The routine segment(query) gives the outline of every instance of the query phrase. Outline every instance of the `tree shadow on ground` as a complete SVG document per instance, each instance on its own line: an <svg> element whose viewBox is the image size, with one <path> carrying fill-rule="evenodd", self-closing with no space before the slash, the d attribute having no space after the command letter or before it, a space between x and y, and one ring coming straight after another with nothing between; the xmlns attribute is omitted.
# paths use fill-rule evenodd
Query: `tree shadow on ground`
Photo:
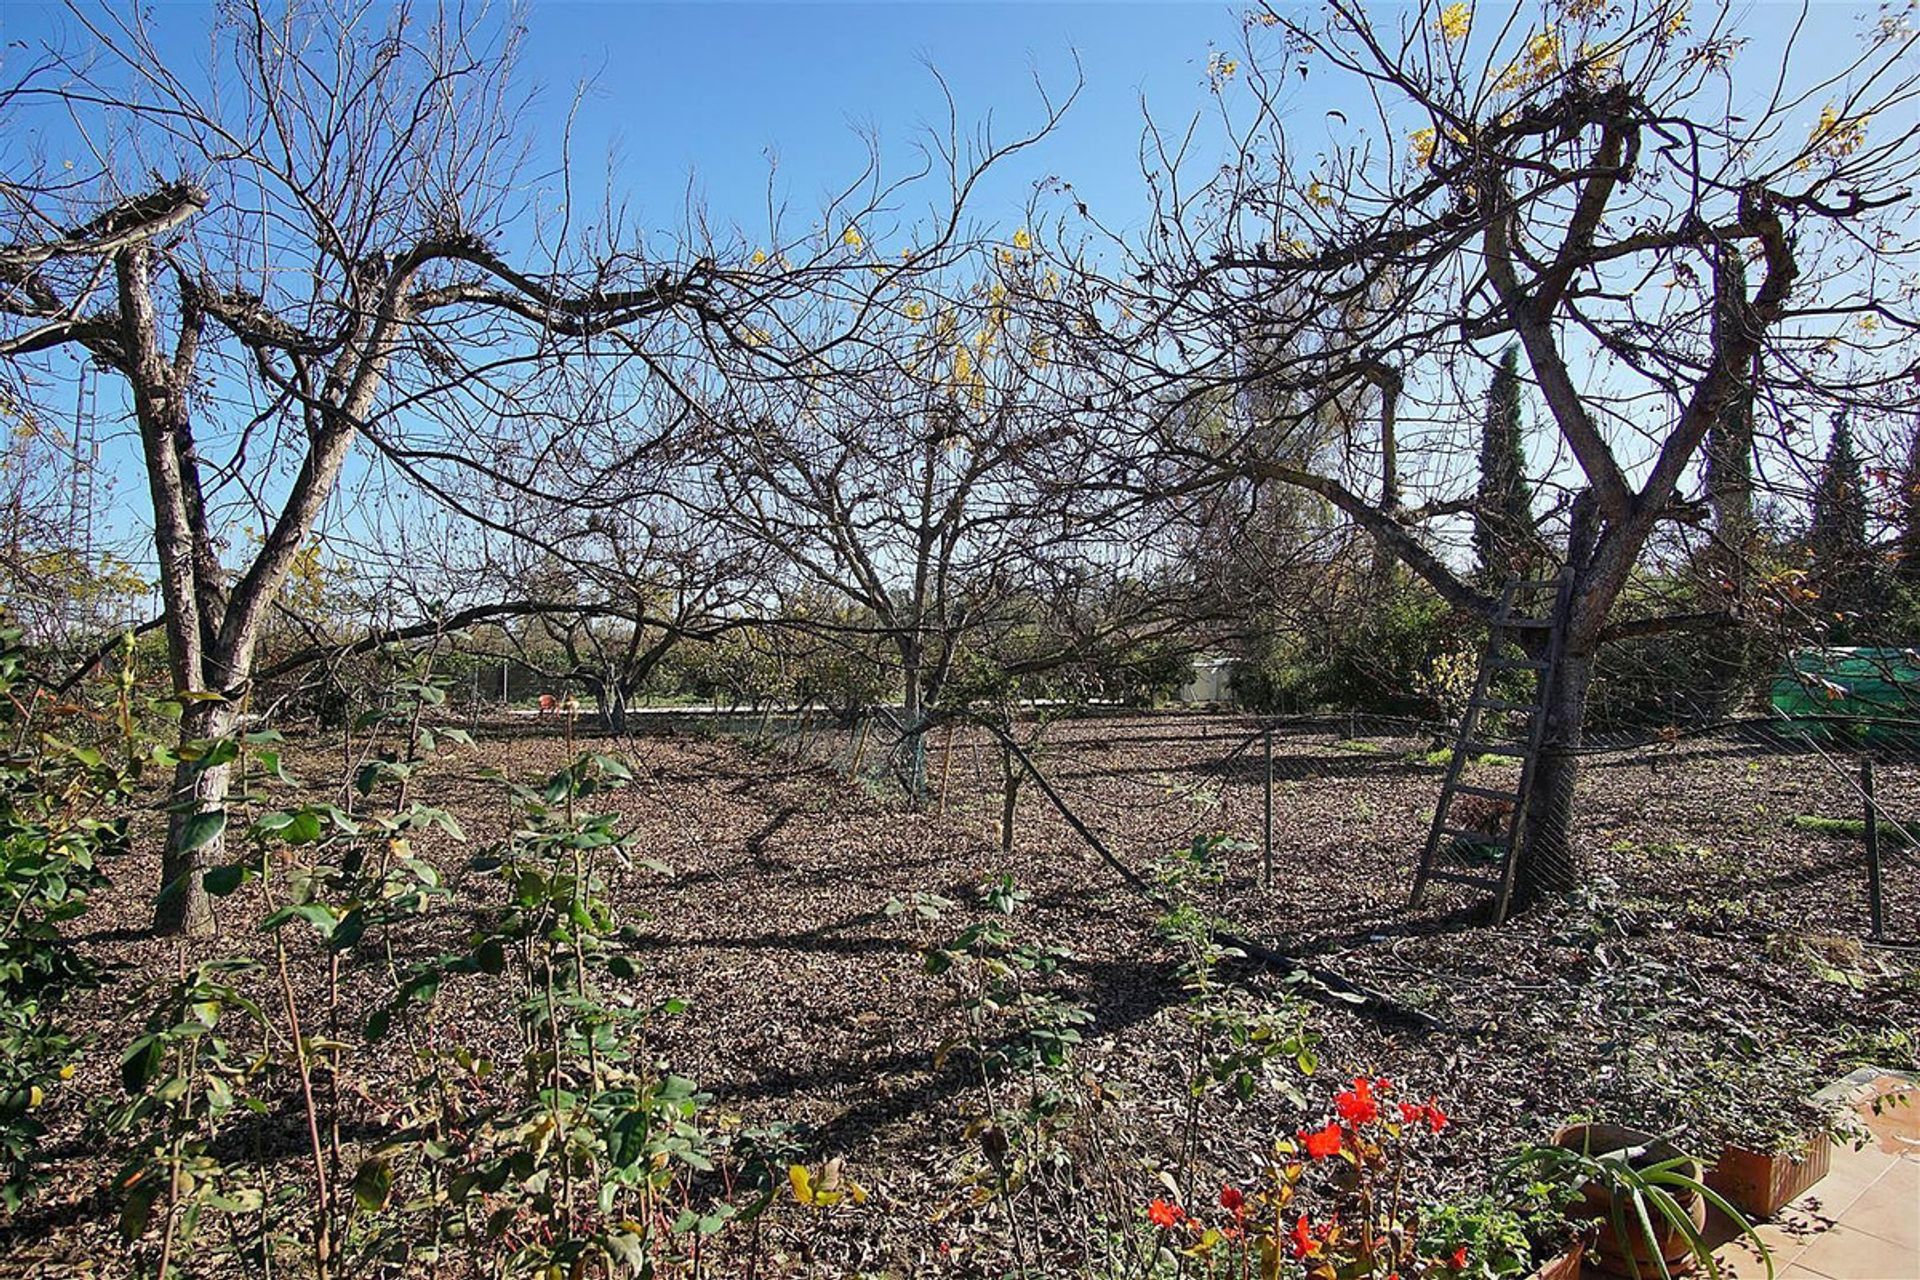
<svg viewBox="0 0 1920 1280"><path fill-rule="evenodd" d="M860 1061L849 1055L823 1055L803 1070L770 1070L733 1089L716 1090L716 1096L728 1102L765 1102L824 1097L853 1092L856 1097L839 1114L812 1129L815 1146L822 1151L844 1151L912 1117L927 1114L980 1085L976 1074L956 1057L937 1067L925 1048L895 1050L880 1058ZM1120 1033L1186 998L1171 962L1130 959L1074 962L1065 967L1080 980L1075 994L1093 1015L1084 1033L1089 1038ZM886 1087L895 1080L904 1083L899 1089Z"/></svg>

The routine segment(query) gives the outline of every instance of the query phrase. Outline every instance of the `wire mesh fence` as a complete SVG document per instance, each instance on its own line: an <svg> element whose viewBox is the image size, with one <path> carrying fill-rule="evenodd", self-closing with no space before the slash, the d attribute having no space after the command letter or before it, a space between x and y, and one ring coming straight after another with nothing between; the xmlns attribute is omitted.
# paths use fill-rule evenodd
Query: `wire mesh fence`
<svg viewBox="0 0 1920 1280"><path fill-rule="evenodd" d="M1685 927L1762 939L1785 933L1920 944L1920 720L1810 715L1740 719L1686 729L1593 734L1566 755L1575 777L1569 792L1522 823L1519 877L1553 892L1600 892L1617 906ZM1200 836L1224 836L1233 868L1223 897L1241 924L1313 945L1333 946L1339 938L1484 917L1488 894L1469 886L1439 885L1415 911L1408 898L1454 747L1456 725L1354 712L1281 718L1227 712L1057 714L1042 707L1006 727L1074 816L1121 857L1142 870ZM1010 838L1074 854L1084 838L1029 784L990 731L962 720L937 721L924 734L907 733L896 709L833 714L819 708L758 708L672 718L794 763L832 771L886 802L935 808L985 846ZM1465 759L1459 777L1486 794L1514 790L1522 760L1488 752ZM1498 866L1499 843L1451 835L1435 853L1444 864L1482 872ZM1452 825L1495 831L1506 817L1494 800L1455 804Z"/></svg>

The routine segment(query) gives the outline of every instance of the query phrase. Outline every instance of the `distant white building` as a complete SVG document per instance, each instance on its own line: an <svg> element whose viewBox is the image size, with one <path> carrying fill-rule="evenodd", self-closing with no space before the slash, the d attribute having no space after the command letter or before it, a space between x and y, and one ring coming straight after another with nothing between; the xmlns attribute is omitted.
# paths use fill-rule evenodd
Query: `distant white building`
<svg viewBox="0 0 1920 1280"><path fill-rule="evenodd" d="M1208 655L1194 657L1192 664L1192 677L1177 694L1177 700L1183 704L1224 703L1232 701L1234 660L1227 657Z"/></svg>

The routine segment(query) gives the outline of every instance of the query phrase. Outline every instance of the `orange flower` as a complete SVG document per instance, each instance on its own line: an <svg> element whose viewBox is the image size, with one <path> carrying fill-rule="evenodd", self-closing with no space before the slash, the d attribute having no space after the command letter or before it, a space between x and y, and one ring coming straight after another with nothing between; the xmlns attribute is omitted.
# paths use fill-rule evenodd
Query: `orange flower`
<svg viewBox="0 0 1920 1280"><path fill-rule="evenodd" d="M1322 1129L1315 1131L1299 1131L1298 1136L1309 1159L1318 1160L1334 1157L1340 1152L1343 1140L1343 1131L1338 1123L1330 1121Z"/></svg>
<svg viewBox="0 0 1920 1280"><path fill-rule="evenodd" d="M1244 1216L1245 1208L1245 1196L1238 1188L1226 1184L1222 1189L1219 1196L1219 1202L1221 1207L1238 1219Z"/></svg>
<svg viewBox="0 0 1920 1280"><path fill-rule="evenodd" d="M1185 1217L1179 1206L1162 1199L1154 1199L1148 1207L1148 1218L1153 1225L1162 1229L1170 1229L1178 1225Z"/></svg>
<svg viewBox="0 0 1920 1280"><path fill-rule="evenodd" d="M1431 1132L1438 1133L1448 1124L1448 1117L1434 1099L1430 1097L1424 1107L1425 1117Z"/></svg>
<svg viewBox="0 0 1920 1280"><path fill-rule="evenodd" d="M1468 1251L1467 1246L1462 1244L1453 1254L1449 1260L1450 1267L1457 1272L1465 1269L1468 1261Z"/></svg>

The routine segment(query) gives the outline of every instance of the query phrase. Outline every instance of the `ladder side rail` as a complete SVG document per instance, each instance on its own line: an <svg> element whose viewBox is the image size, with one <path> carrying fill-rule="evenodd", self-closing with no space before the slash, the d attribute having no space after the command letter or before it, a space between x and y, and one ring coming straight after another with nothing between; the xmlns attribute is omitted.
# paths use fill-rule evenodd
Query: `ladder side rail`
<svg viewBox="0 0 1920 1280"><path fill-rule="evenodd" d="M1474 689L1464 709L1426 843L1423 850L1410 896L1410 907L1420 906L1444 832L1451 803L1478 720L1479 712L1476 704L1483 700L1489 682L1492 662L1500 643L1498 622L1510 613L1513 587L1510 582L1503 591L1488 638L1486 653L1477 675Z"/></svg>

